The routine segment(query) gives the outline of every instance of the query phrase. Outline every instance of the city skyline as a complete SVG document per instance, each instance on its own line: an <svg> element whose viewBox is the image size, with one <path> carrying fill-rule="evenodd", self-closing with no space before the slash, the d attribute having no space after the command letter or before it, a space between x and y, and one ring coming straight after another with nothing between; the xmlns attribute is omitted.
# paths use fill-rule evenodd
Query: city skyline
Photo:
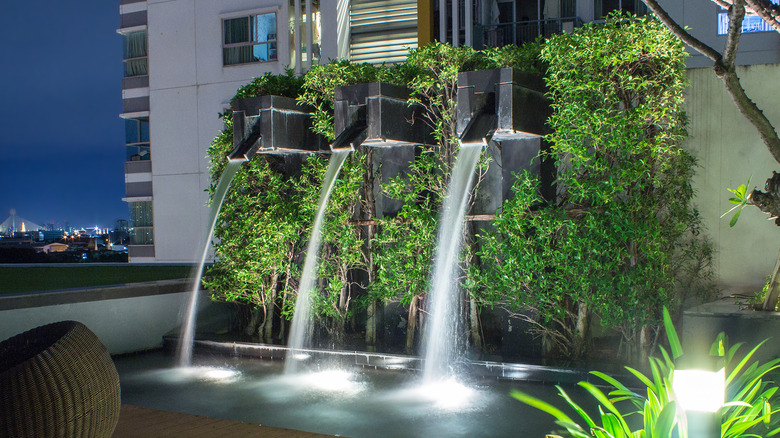
<svg viewBox="0 0 780 438"><path fill-rule="evenodd" d="M6 5L0 23L0 40L5 42L5 61L0 88L0 185L0 214L4 219L13 208L19 216L39 224L67 222L73 226L111 227L117 219L128 219L127 204L121 200L124 195L124 125L121 119L122 41L116 30L119 26L119 15L114 2L61 2L46 0L42 2L16 2Z"/></svg>

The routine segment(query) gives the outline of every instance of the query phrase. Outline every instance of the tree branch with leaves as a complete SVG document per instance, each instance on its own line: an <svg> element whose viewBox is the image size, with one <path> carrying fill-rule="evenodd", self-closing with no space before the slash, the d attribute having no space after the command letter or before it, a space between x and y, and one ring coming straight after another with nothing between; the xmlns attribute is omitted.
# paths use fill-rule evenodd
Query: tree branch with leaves
<svg viewBox="0 0 780 438"><path fill-rule="evenodd" d="M703 55L712 60L714 73L723 81L725 88L741 113L756 129L766 147L776 161L780 164L780 139L774 126L759 107L747 94L736 72L736 59L740 37L742 32L742 23L746 13L754 14L760 17L775 30L780 32L780 6L773 4L768 0L711 0L728 11L729 24L726 36L726 41L722 53L704 43L692 35L671 17L656 0L643 0L663 24L682 41ZM774 218L776 225L780 226L780 174L773 172L773 176L766 180L765 191L755 190L748 192L749 186L741 186L735 190L729 189L734 195L729 201L735 205L729 212L735 211L729 226L735 225L741 211L745 206L752 205ZM763 306L764 310L773 310L780 294L780 284L774 283L768 292ZM772 277L778 277L779 262Z"/></svg>

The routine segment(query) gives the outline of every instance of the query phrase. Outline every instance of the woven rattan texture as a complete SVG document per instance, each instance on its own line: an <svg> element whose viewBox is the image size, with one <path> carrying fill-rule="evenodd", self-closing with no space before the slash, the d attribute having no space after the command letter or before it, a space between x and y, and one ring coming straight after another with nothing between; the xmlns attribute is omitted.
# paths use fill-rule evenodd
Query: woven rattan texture
<svg viewBox="0 0 780 438"><path fill-rule="evenodd" d="M81 323L74 321L63 321L35 328L0 343L0 436L40 438L57 437L110 437L117 423L120 410L120 391L118 374L109 354L96 335Z"/></svg>

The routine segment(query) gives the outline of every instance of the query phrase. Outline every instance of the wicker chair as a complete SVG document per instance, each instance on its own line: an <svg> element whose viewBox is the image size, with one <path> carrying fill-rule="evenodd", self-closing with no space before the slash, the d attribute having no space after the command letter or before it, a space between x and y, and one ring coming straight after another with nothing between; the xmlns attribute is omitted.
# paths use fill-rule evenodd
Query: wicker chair
<svg viewBox="0 0 780 438"><path fill-rule="evenodd" d="M0 343L0 437L110 437L117 423L120 409L120 390L118 373L107 350L94 333L81 323L74 321L64 321L38 327L10 338Z"/></svg>

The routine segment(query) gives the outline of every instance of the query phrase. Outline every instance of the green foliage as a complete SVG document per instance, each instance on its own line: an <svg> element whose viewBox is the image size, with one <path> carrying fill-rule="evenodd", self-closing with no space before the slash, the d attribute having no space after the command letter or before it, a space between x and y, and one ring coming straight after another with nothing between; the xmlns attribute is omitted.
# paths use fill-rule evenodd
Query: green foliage
<svg viewBox="0 0 780 438"><path fill-rule="evenodd" d="M311 223L311 215L298 208L302 199L299 194L290 189L290 178L279 169L281 163L272 157L258 156L246 165L237 173L233 182L234 190L229 192L222 206L219 217L231 219L218 221L214 235L219 241L214 245L219 256L204 278L204 286L210 290L214 298L225 301L249 303L256 307L273 305L277 296L291 293L293 289L290 280L297 273L298 267L294 262L296 254L302 250L301 239Z"/></svg>
<svg viewBox="0 0 780 438"><path fill-rule="evenodd" d="M559 329L569 339L579 336L571 330L578 308L592 309L610 326L633 327L657 320L660 306L674 301L675 273L689 270L693 279L706 269L707 248L695 238L696 213L690 209L692 158L679 148L685 121L681 111L683 56L678 42L655 23L616 17L602 27L591 26L573 35L557 36L548 42L481 50L436 43L410 51L407 61L391 68L338 60L326 65L315 65L304 77L264 75L238 91L236 99L264 93L286 95L313 107L314 131L332 140L334 94L336 86L382 81L411 87L413 103L419 104L437 139L436 144L421 146L408 172L381 185L381 192L404 203L396 218L379 218L376 234L366 233L353 220L366 218L370 174L363 151L354 152L345 164L329 204L325 224L315 311L337 331L355 311L355 286L369 290L367 299L396 300L406 303L426 291L439 213L456 150L455 106L458 72L511 66L534 74L549 71L548 83L556 112L550 122L555 132L547 139L556 144L549 157L557 162L562 195L557 206L539 198L534 178L520 177L514 200L506 203L495 221L496 233L483 238L482 266L468 258L466 283L480 302L540 310L541 324ZM326 164L322 157L310 157L293 173L281 158L258 155L238 173L224 206L216 232L218 259L205 280L217 299L246 302L258 306L280 306L288 316L293 310L298 271ZM226 126L209 149L213 182L221 175L232 140L230 114L222 115ZM376 272L371 285L354 283L361 270ZM676 260L683 254L706 261L697 269ZM367 244L374 253L366 255Z"/></svg>
<svg viewBox="0 0 780 438"><path fill-rule="evenodd" d="M722 215L721 218L734 211L735 211L728 225L731 227L735 226L741 213L745 206L749 205L751 202L750 195L747 191L747 187L750 186L750 178L748 178L747 183L739 186L737 189L726 189L734 195L733 197L729 198L729 202L734 205L734 206Z"/></svg>
<svg viewBox="0 0 780 438"><path fill-rule="evenodd" d="M458 72L512 66L531 70L535 67L525 65L538 50L511 46L480 52L468 47L453 47L449 44L434 43L411 50L406 63L396 67L400 77L409 78L407 84L412 90L411 103L420 105L423 109L423 116L433 129L437 142L433 145L423 145L406 175L396 177L381 187L388 197L404 202L396 218L382 218L377 238L376 255L378 281L370 286L370 291L376 298L384 300L398 300L407 305L414 296L421 296L427 289L438 224L438 218L457 149L455 108ZM481 169L487 165L483 159Z"/></svg>
<svg viewBox="0 0 780 438"><path fill-rule="evenodd" d="M362 83L380 82L399 83L398 81L404 79L392 74L391 70L383 65L377 66L366 63L353 63L344 59L339 59L323 65L314 65L303 77L303 85L301 94L297 96L299 103L311 105L314 109L313 117L314 122L313 131L332 141L335 137L333 122L333 108L335 101L335 88L339 86L350 85Z"/></svg>
<svg viewBox="0 0 780 438"><path fill-rule="evenodd" d="M283 75L274 75L269 72L261 76L256 78L248 84L239 88L231 101L244 98L265 95L274 95L292 98L297 98L301 93L304 82L303 76L295 76L293 69L287 69Z"/></svg>
<svg viewBox="0 0 780 438"><path fill-rule="evenodd" d="M526 43L520 46L510 45L488 48L484 50L485 55L495 66L495 68L512 68L542 77L546 75L549 64L542 58L541 53L544 41L540 39L533 43Z"/></svg>
<svg viewBox="0 0 780 438"><path fill-rule="evenodd" d="M685 287L711 276L708 245L699 239L699 217L691 205L694 158L681 148L687 122L682 108L685 79L684 49L678 40L657 21L615 16L602 25L587 25L573 33L552 36L542 48L542 56L549 65L547 83L554 112L548 122L553 132L546 138L552 144L548 157L556 162L558 194L556 201L540 199L537 182L531 175L521 175L516 184L514 198L505 202L494 223L496 232L484 235L481 256L496 268L486 273L486 286L473 292L489 303L501 303L515 309L532 309L538 312L537 327L555 343L561 355L576 357L584 352L587 328L577 324L590 312L597 314L605 326L619 328L627 340L636 337L643 326L659 322L661 306L675 306L684 290L680 276L686 275Z"/></svg>
<svg viewBox="0 0 780 438"><path fill-rule="evenodd" d="M603 381L611 390L606 394L592 383L579 381L579 386L585 389L598 404L599 417L592 416L570 398L563 388L558 386L559 393L569 407L575 411L583 423L577 422L556 407L519 391L511 392L515 398L556 418L556 423L565 429L570 436L578 438L612 438L616 437L661 438L671 437L688 438L687 423L684 412L677 407L672 385L676 360L684 353L666 308L663 308L664 323L672 354L661 348L662 358L651 357L649 362L651 373L647 375L629 366L625 369L637 379L644 391L636 392L627 385L608 375L595 371L590 373ZM740 359L738 355L741 343L729 348L727 338L721 333L713 344L711 355L722 357L727 374L725 403L718 413L721 417L721 438L755 437L770 437L780 433L780 428L772 428L772 415L780 411L772 410L770 402L778 389L768 378L769 374L780 368L780 358L763 364L751 360L763 343L755 347ZM632 429L630 416L636 416L642 419L639 429Z"/></svg>

